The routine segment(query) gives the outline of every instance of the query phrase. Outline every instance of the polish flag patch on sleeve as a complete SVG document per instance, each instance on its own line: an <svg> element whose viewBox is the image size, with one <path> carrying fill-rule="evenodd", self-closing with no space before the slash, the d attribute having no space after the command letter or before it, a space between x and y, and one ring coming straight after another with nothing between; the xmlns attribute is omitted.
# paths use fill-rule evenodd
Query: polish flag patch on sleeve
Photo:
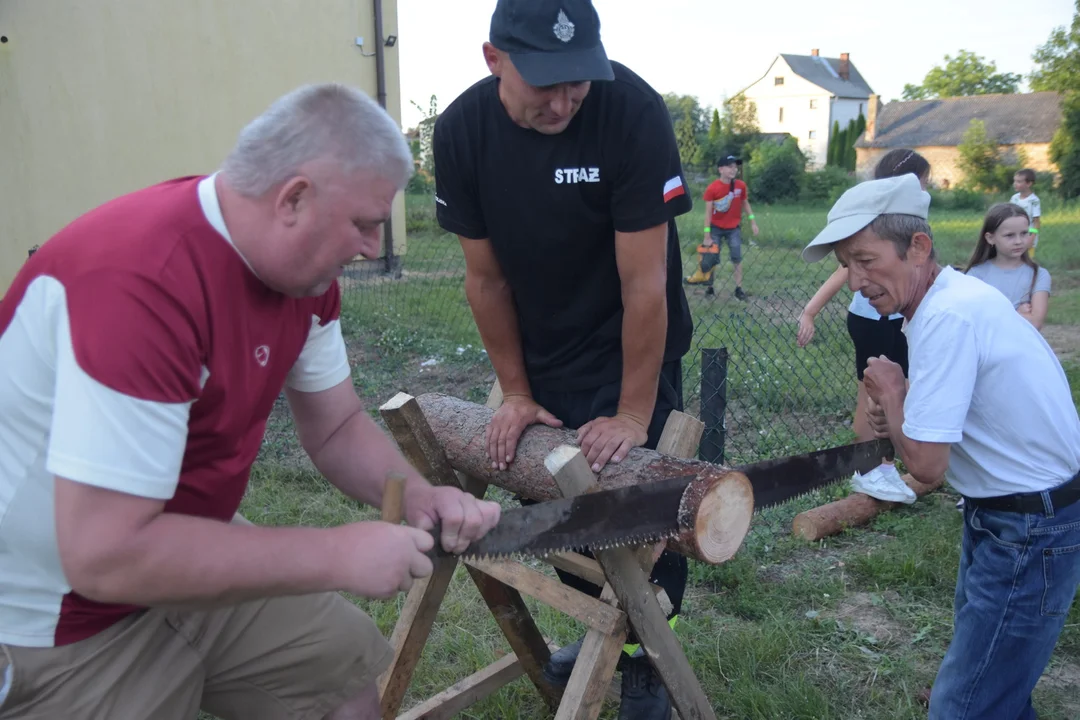
<svg viewBox="0 0 1080 720"><path fill-rule="evenodd" d="M685 195L685 189L681 177L677 175L668 180L664 186L664 195L663 193L664 202L667 202L681 195Z"/></svg>

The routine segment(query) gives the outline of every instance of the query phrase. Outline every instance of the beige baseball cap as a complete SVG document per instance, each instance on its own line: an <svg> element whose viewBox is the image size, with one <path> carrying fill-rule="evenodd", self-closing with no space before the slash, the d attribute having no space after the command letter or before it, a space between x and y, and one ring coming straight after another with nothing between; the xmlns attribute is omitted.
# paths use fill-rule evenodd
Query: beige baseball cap
<svg viewBox="0 0 1080 720"><path fill-rule="evenodd" d="M801 255L804 261L812 263L821 260L833 250L833 245L854 235L883 214L905 214L927 219L931 197L922 187L919 180L913 173L900 176L862 182L847 190L837 201L828 214L826 227L804 248Z"/></svg>

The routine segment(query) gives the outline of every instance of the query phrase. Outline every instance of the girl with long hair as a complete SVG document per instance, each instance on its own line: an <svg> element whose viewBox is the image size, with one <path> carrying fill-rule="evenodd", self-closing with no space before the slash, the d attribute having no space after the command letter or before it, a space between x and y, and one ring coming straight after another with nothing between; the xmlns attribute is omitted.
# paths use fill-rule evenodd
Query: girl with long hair
<svg viewBox="0 0 1080 720"><path fill-rule="evenodd" d="M1047 314L1051 282L1050 273L1029 256L1033 238L1029 231L1030 219L1024 208L1012 203L998 203L988 210L974 250L965 270L967 274L980 279L1002 292L1012 302L1018 313L1040 330Z"/></svg>

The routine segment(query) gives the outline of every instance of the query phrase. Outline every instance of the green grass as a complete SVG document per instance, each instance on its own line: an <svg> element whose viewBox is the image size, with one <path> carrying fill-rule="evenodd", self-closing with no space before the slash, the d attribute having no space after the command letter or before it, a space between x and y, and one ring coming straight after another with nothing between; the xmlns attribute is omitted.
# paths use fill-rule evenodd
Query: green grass
<svg viewBox="0 0 1080 720"><path fill-rule="evenodd" d="M677 634L720 719L857 718L884 720L926 717L916 695L931 682L951 637L953 592L961 527L953 493L945 489L878 517L868 525L810 545L791 536L791 520L799 512L844 496L847 491L841 484L758 513L738 555L720 567L691 562L690 580ZM848 293L833 301L819 317L814 343L800 351L793 342L799 310L833 268L828 262L805 266L797 252L822 226L827 208L755 206L762 235L745 252L746 305L732 299L727 256L718 271L716 297L688 291L695 324L694 348L684 368L689 412L699 411L700 348L725 346L729 351L727 434L729 462L747 461L848 442L855 387L850 343L844 324ZM347 287L343 314L360 391L372 410L399 390L447 392L482 403L490 383L490 368L464 299L462 254L454 238L436 229L428 198L408 199L408 248L400 281L361 276ZM350 502L314 474L297 447L288 415L279 410L273 417L242 510L253 521L266 524L327 526L374 517L374 512ZM407 696L406 707L432 695L500 657L509 648L465 572L457 572ZM1077 401L1080 397L1080 322L1080 241L1080 209L1064 205L1046 216L1038 259L1051 270L1055 283L1048 321ZM1074 608L1034 702L1041 719L1080 719L1080 602ZM964 263L982 222L979 212L931 212L935 238L943 263ZM549 716L528 682L521 678L461 715L472 718L536 718ZM582 626L528 599L541 630L559 644L576 639ZM686 274L690 272L701 224L699 208L679 220ZM358 601L389 637L404 599L387 602ZM608 705L601 717L614 719L617 709Z"/></svg>

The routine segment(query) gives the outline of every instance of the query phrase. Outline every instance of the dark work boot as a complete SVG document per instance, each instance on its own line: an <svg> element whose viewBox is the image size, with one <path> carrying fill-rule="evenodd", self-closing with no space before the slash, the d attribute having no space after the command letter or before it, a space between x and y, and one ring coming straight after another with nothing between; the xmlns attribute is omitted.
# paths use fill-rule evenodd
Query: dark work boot
<svg viewBox="0 0 1080 720"><path fill-rule="evenodd" d="M646 656L634 657L623 656L619 664L622 670L621 703L617 720L671 720L672 709L666 689Z"/></svg>
<svg viewBox="0 0 1080 720"><path fill-rule="evenodd" d="M567 686L583 642L583 637L578 640L563 647L551 654L549 662L543 667L543 675L548 682L557 687Z"/></svg>

